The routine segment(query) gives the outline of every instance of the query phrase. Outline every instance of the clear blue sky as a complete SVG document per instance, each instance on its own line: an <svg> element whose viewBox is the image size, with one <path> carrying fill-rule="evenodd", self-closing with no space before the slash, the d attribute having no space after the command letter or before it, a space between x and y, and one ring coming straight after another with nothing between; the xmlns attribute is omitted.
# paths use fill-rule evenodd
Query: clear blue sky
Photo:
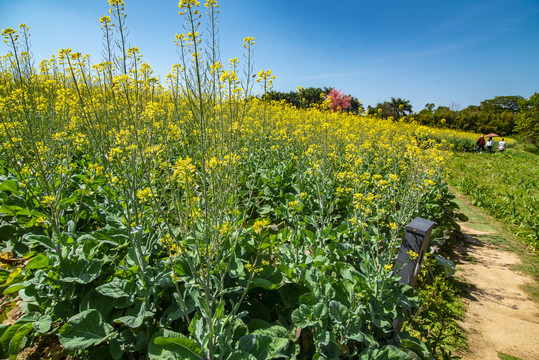
<svg viewBox="0 0 539 360"><path fill-rule="evenodd" d="M279 91L292 91L298 86L334 87L361 100L366 107L398 96L410 100L415 111L421 110L426 103L462 108L479 104L482 100L503 95L520 95L527 98L539 90L539 0L458 0L454 1L422 0L405 1L387 0L382 1L252 0L222 0L220 19L221 55L224 62L232 57L241 58L243 36L256 37L255 54L255 70L271 69L277 77L274 88ZM109 13L107 0L0 0L0 26L16 28L21 22L30 26L33 54L37 62L54 54L62 47L91 54L95 62L101 61L101 32L98 18ZM155 72L164 76L178 59L174 43L174 34L182 32L182 20L178 14L178 0L126 0L130 44L138 47ZM2 43L0 53L5 54L9 49Z"/></svg>

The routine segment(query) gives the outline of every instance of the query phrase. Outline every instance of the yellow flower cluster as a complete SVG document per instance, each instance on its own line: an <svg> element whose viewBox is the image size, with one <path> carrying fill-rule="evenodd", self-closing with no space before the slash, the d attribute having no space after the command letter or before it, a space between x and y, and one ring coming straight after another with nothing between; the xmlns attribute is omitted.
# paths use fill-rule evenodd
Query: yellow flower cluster
<svg viewBox="0 0 539 360"><path fill-rule="evenodd" d="M270 221L267 219L257 219L253 225L253 231L258 234L260 234L266 229L267 229L270 224Z"/></svg>

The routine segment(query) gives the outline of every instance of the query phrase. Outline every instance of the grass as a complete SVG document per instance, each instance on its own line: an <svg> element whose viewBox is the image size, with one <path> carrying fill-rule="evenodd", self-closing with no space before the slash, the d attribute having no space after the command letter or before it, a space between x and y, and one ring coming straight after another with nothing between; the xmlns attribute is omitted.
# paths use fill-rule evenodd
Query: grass
<svg viewBox="0 0 539 360"><path fill-rule="evenodd" d="M498 352L498 355L501 360L522 360L522 359L500 352Z"/></svg>
<svg viewBox="0 0 539 360"><path fill-rule="evenodd" d="M499 154L456 153L448 160L448 182L468 197L472 203L498 219L522 241L526 244L530 252L539 253L539 189L536 180L539 169L539 156L523 150L523 145L517 143L514 148L508 149L505 154Z"/></svg>

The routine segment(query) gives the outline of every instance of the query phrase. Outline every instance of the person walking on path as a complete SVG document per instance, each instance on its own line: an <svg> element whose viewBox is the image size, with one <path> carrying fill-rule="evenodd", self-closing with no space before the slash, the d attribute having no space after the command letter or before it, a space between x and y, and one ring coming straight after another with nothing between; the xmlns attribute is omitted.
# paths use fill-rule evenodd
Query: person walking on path
<svg viewBox="0 0 539 360"><path fill-rule="evenodd" d="M476 144L478 145L477 152L480 153L485 150L485 140L483 135L477 140Z"/></svg>
<svg viewBox="0 0 539 360"><path fill-rule="evenodd" d="M487 140L486 144L487 148L487 153L492 153L493 143L492 137L491 137Z"/></svg>
<svg viewBox="0 0 539 360"><path fill-rule="evenodd" d="M504 152L506 144L504 140L504 138L502 138L500 142L498 144L498 151L500 154Z"/></svg>

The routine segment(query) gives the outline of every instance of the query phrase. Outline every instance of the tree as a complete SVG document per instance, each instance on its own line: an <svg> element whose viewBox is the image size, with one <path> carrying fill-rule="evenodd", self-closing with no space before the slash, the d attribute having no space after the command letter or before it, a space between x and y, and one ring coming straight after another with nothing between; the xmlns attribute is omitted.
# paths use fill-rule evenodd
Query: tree
<svg viewBox="0 0 539 360"><path fill-rule="evenodd" d="M402 99L400 98L396 98L392 97L390 101L390 104L397 114L398 118L400 118L406 115L406 113L410 114L412 111L412 105L411 105L409 100Z"/></svg>
<svg viewBox="0 0 539 360"><path fill-rule="evenodd" d="M425 105L425 109L432 113L435 107L435 104L433 103L428 103Z"/></svg>
<svg viewBox="0 0 539 360"><path fill-rule="evenodd" d="M298 87L296 91L284 92L271 91L265 94L265 99L268 100L285 101L293 105L298 108L308 108L315 104L321 104L324 100L326 95L330 93L333 89L332 87L317 88L313 87L306 88ZM350 95L346 95L340 94L341 97L348 98L350 99L350 104L344 111L356 114L361 114L364 110L360 101L356 98Z"/></svg>
<svg viewBox="0 0 539 360"><path fill-rule="evenodd" d="M346 96L341 93L341 91L333 88L330 91L326 96L326 98L330 101L330 105L329 105L332 111L343 111L349 108L351 104L352 97L350 96Z"/></svg>
<svg viewBox="0 0 539 360"><path fill-rule="evenodd" d="M396 98L392 97L390 101L386 101L382 103L378 103L375 108L368 106L368 114L373 115L379 115L385 118L393 117L395 119L399 119L403 117L407 114L411 114L412 110L412 106L409 100L405 100L400 98Z"/></svg>
<svg viewBox="0 0 539 360"><path fill-rule="evenodd" d="M481 107L484 111L497 113L501 112L510 111L514 114L519 113L519 101L524 98L521 96L498 96L493 99L488 99L481 102Z"/></svg>
<svg viewBox="0 0 539 360"><path fill-rule="evenodd" d="M520 110L516 120L516 130L532 144L539 148L539 93L535 93L527 100L523 98L518 103Z"/></svg>

